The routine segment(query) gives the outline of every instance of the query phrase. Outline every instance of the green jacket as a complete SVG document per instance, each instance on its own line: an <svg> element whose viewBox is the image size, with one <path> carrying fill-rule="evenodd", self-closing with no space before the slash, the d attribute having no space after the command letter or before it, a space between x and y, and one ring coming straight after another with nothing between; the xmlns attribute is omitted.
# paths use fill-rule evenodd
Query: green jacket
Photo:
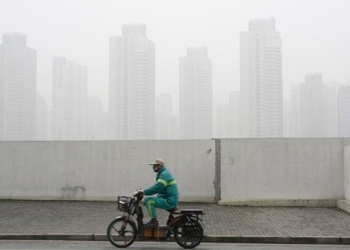
<svg viewBox="0 0 350 250"><path fill-rule="evenodd" d="M156 178L156 184L144 190L144 194L147 195L151 195L158 194L157 197L161 197L166 199L168 201L169 205L172 205L177 206L178 202L178 190L177 183L172 174L168 171L166 167L163 167L157 175Z"/></svg>

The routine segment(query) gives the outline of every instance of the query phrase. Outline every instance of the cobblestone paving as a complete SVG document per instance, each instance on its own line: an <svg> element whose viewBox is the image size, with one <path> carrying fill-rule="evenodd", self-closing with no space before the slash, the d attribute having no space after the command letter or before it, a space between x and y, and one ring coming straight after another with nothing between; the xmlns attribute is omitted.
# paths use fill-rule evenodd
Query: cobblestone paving
<svg viewBox="0 0 350 250"><path fill-rule="evenodd" d="M235 236L327 236L350 237L350 214L336 208L315 208L293 207L247 207L221 206L213 204L182 203L181 208L200 208L204 210L205 214L203 218L205 225L205 234L210 235ZM0 234L106 234L107 225L118 215L123 214L116 209L116 202L36 201L0 201ZM157 210L160 224L165 224L168 212ZM147 212L144 208L145 221L148 221Z"/></svg>

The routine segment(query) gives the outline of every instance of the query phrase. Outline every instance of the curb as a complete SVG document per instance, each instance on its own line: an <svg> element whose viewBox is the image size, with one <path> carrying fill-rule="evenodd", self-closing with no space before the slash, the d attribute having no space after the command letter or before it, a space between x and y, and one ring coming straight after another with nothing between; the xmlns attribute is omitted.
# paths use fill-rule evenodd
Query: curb
<svg viewBox="0 0 350 250"><path fill-rule="evenodd" d="M248 243L271 244L311 244L350 245L350 237L326 236L259 236L232 236L212 235L204 236L202 242L213 243ZM53 240L76 241L107 241L107 235L97 234L8 234L4 235L0 235L0 240ZM146 241L152 241L151 239Z"/></svg>

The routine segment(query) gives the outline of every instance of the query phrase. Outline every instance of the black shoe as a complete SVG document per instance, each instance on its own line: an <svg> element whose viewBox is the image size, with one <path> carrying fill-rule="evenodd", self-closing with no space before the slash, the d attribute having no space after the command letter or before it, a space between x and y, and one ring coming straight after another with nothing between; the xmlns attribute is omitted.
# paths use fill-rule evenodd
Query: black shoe
<svg viewBox="0 0 350 250"><path fill-rule="evenodd" d="M144 226L144 228L147 227L152 227L153 228L158 227L159 224L158 223L157 219L152 218L148 223L144 224L143 228Z"/></svg>

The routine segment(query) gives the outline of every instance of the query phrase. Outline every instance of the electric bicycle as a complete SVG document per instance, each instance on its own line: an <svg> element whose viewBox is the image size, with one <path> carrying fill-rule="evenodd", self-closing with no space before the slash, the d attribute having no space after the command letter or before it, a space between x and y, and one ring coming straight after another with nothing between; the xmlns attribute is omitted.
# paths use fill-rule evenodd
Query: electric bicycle
<svg viewBox="0 0 350 250"><path fill-rule="evenodd" d="M119 196L117 210L124 212L124 215L116 217L109 225L107 231L107 237L111 244L120 248L125 248L131 245L137 238L140 240L151 240L166 241L173 237L179 246L186 248L194 248L201 243L204 233L202 224L203 222L200 216L204 214L203 209L180 209L177 207L171 210L167 210L169 213L168 219L166 225L160 225L156 227L144 227L143 218L143 212L140 203L143 197L143 194L133 197ZM136 222L132 217L136 214Z"/></svg>

